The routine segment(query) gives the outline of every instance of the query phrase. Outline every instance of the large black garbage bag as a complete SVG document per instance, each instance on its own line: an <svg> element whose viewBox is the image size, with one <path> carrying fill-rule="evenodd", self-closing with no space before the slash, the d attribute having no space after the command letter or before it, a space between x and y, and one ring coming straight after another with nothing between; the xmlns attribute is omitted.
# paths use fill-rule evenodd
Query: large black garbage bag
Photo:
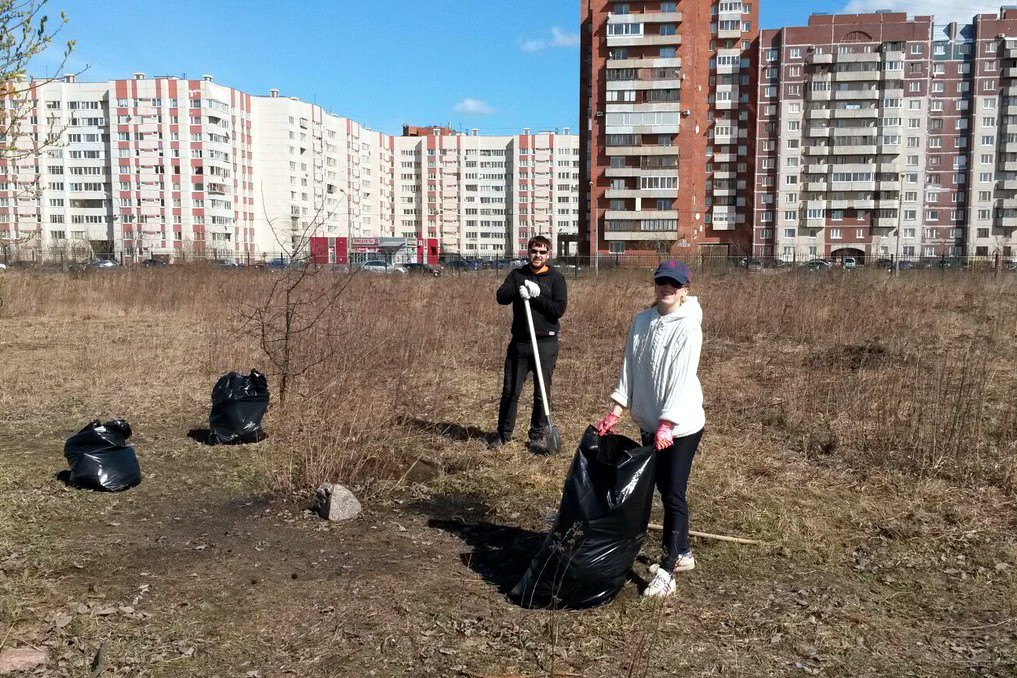
<svg viewBox="0 0 1017 678"><path fill-rule="evenodd" d="M552 607L585 608L610 602L621 591L646 535L654 489L655 451L623 436L610 434L600 438L592 426L585 431L564 486L563 495L556 523L511 596L526 608Z"/></svg>
<svg viewBox="0 0 1017 678"><path fill-rule="evenodd" d="M69 483L75 486L114 492L125 490L140 484L142 479L139 465L134 449L126 443L132 432L129 423L123 420L114 420L103 423L96 420L91 422L80 431L65 441L64 453L70 467Z"/></svg>
<svg viewBox="0 0 1017 678"><path fill-rule="evenodd" d="M266 376L253 369L248 377L232 371L219 379L212 390L212 405L209 417L209 444L237 444L257 442L266 437L261 425L262 420L268 406L270 396Z"/></svg>

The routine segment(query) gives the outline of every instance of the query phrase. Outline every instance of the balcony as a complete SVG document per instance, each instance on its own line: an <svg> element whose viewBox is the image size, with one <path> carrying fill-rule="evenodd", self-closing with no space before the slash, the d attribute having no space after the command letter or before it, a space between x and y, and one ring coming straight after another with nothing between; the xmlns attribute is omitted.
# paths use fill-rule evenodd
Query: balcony
<svg viewBox="0 0 1017 678"><path fill-rule="evenodd" d="M806 98L810 101L830 101L832 97L832 92L828 89L821 90L813 89L806 92Z"/></svg>
<svg viewBox="0 0 1017 678"><path fill-rule="evenodd" d="M830 153L830 149L828 146L814 145L806 146L802 151L804 155L812 157L819 156L825 156Z"/></svg>
<svg viewBox="0 0 1017 678"><path fill-rule="evenodd" d="M996 226L1000 228L1017 228L1017 216L997 216L995 220Z"/></svg>
<svg viewBox="0 0 1017 678"><path fill-rule="evenodd" d="M682 59L678 57L670 58L648 57L642 58L614 59L607 59L606 66L609 68L680 68L682 64Z"/></svg>
<svg viewBox="0 0 1017 678"><path fill-rule="evenodd" d="M876 181L830 181L830 190L835 191L863 191L867 193L871 193L876 190Z"/></svg>
<svg viewBox="0 0 1017 678"><path fill-rule="evenodd" d="M805 135L810 138L829 138L832 128L826 126L810 125L806 131Z"/></svg>
<svg viewBox="0 0 1017 678"><path fill-rule="evenodd" d="M877 147L875 145L847 144L836 144L832 146L831 154L836 155L866 155L868 156L875 155Z"/></svg>
<svg viewBox="0 0 1017 678"><path fill-rule="evenodd" d="M811 52L806 58L806 63L814 65L829 65L833 63L833 54L829 53L819 53Z"/></svg>
<svg viewBox="0 0 1017 678"><path fill-rule="evenodd" d="M825 181L807 181L802 184L803 190L810 192L815 192L826 193L829 189L829 184Z"/></svg>
<svg viewBox="0 0 1017 678"><path fill-rule="evenodd" d="M997 163L997 167L1002 171L1017 172L1017 160L1002 160Z"/></svg>
<svg viewBox="0 0 1017 678"><path fill-rule="evenodd" d="M678 212L675 210L608 210L604 213L606 219L613 220L630 220L653 219L678 219Z"/></svg>
<svg viewBox="0 0 1017 678"><path fill-rule="evenodd" d="M883 60L882 54L875 52L866 52L864 53L840 54L834 55L834 62L839 64L846 63L865 63L878 62Z"/></svg>
<svg viewBox="0 0 1017 678"><path fill-rule="evenodd" d="M638 16L644 24L657 23L681 23L683 20L682 12L677 11L675 12L648 12L636 15L628 15L631 16Z"/></svg>
<svg viewBox="0 0 1017 678"><path fill-rule="evenodd" d="M832 73L832 82L858 82L877 81L881 79L881 70L865 70L863 71L840 71Z"/></svg>
<svg viewBox="0 0 1017 678"><path fill-rule="evenodd" d="M1010 179L1005 179L998 182L998 186L1004 190L1010 191L1017 190L1017 178Z"/></svg>
<svg viewBox="0 0 1017 678"><path fill-rule="evenodd" d="M901 187L900 180L884 180L882 181L876 181L876 189L880 191L899 191Z"/></svg>
<svg viewBox="0 0 1017 678"><path fill-rule="evenodd" d="M840 200L831 200L829 204L829 208L843 210L849 209L870 210L875 207L875 201L872 199L844 199Z"/></svg>
<svg viewBox="0 0 1017 678"><path fill-rule="evenodd" d="M833 92L833 97L839 101L849 101L872 100L880 98L880 89L876 88L869 88L867 89L841 90Z"/></svg>
<svg viewBox="0 0 1017 678"><path fill-rule="evenodd" d="M606 155L611 156L678 156L678 148L674 146L658 146L648 145L646 146L611 146L604 149Z"/></svg>
<svg viewBox="0 0 1017 678"><path fill-rule="evenodd" d="M828 120L832 117L832 113L831 109L825 108L817 108L808 108L805 112L805 117L809 120Z"/></svg>
<svg viewBox="0 0 1017 678"><path fill-rule="evenodd" d="M641 168L637 167L625 167L617 168L609 167L604 169L604 176L609 178L616 177L621 177L640 176L645 172Z"/></svg>
<svg viewBox="0 0 1017 678"><path fill-rule="evenodd" d="M872 226L876 228L897 228L898 224L898 216L877 216L873 218Z"/></svg>
<svg viewBox="0 0 1017 678"><path fill-rule="evenodd" d="M713 161L716 163L733 163L737 161L737 157L735 153L727 152L715 152L712 157Z"/></svg>
<svg viewBox="0 0 1017 678"><path fill-rule="evenodd" d="M1002 69L1002 77L1008 79L1017 78L1017 66L1009 66Z"/></svg>
<svg viewBox="0 0 1017 678"><path fill-rule="evenodd" d="M879 107L873 106L871 107L862 107L850 109L842 108L833 109L833 118L840 120L871 119L877 119L880 115Z"/></svg>
<svg viewBox="0 0 1017 678"><path fill-rule="evenodd" d="M742 35L740 28L738 29L726 29L717 31L717 39L740 39Z"/></svg>

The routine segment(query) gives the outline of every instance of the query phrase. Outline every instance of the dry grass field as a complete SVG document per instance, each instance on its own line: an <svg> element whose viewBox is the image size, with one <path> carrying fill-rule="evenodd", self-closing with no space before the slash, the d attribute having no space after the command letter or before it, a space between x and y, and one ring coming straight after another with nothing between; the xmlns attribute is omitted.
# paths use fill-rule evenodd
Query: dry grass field
<svg viewBox="0 0 1017 678"><path fill-rule="evenodd" d="M689 483L693 529L759 538L763 547L695 540L698 568L680 579L678 594L662 604L639 599L639 582L657 551L649 542L624 593L609 606L580 612L524 611L506 598L541 539L572 456L536 457L516 442L497 454L486 451L482 435L494 428L509 313L492 299L501 277L484 273L431 279L314 276L290 292L291 334L285 362L278 329L285 296L273 273L192 269L59 275L7 272L0 282L0 647L38 647L50 653L41 675L164 676L863 676L1017 676L1017 280L952 273L777 275L705 271L695 282L706 316L702 375L709 425ZM573 279L554 391L556 418L569 446L601 415L616 375L628 321L652 299L647 271ZM62 441L92 418L129 420L145 481L125 494L103 494L67 488L55 477L64 467ZM186 434L206 424L211 386L227 370L263 369L277 395L282 363L289 374L285 404L276 399L265 420L268 440L246 447L204 447ZM348 484L364 502L364 515L347 524L325 524L306 510L315 486L325 480Z"/></svg>

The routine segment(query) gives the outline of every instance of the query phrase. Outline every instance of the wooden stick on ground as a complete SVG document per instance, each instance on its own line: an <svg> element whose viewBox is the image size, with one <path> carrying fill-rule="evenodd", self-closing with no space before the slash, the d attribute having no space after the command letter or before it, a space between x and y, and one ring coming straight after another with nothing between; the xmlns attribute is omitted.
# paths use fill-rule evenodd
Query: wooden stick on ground
<svg viewBox="0 0 1017 678"><path fill-rule="evenodd" d="M756 540L739 537L729 536L689 530L689 535L709 539L732 542L741 544L758 545L764 543ZM663 531L663 526L659 524L650 523L647 529L655 531Z"/></svg>

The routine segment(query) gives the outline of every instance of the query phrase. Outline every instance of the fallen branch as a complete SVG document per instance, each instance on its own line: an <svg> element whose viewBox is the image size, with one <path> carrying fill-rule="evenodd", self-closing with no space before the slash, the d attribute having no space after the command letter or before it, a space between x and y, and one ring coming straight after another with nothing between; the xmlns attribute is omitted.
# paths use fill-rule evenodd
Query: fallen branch
<svg viewBox="0 0 1017 678"><path fill-rule="evenodd" d="M737 543L741 544L758 545L764 543L756 540L739 537L729 536L689 530L689 535L696 537ZM650 523L647 529L655 531L663 531L663 526L659 524Z"/></svg>

